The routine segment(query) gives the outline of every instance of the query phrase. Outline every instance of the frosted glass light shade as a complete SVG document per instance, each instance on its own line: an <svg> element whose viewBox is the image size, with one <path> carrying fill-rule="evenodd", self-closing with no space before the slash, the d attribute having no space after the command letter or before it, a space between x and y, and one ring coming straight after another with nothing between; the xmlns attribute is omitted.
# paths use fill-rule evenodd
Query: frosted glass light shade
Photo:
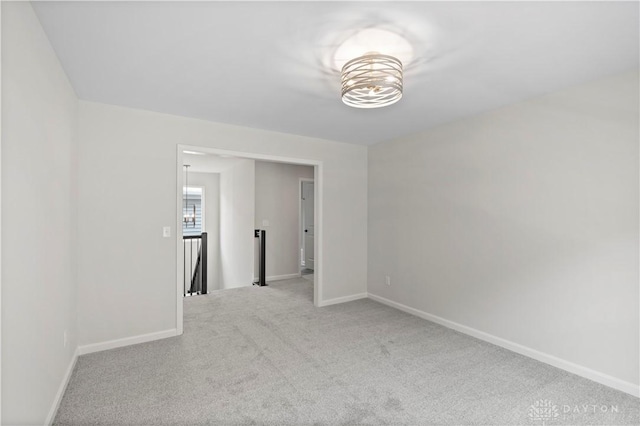
<svg viewBox="0 0 640 426"><path fill-rule="evenodd" d="M369 53L345 63L341 73L342 99L346 105L361 108L376 108L390 105L401 99L403 91L403 78L402 63L397 58L377 53Z"/></svg>

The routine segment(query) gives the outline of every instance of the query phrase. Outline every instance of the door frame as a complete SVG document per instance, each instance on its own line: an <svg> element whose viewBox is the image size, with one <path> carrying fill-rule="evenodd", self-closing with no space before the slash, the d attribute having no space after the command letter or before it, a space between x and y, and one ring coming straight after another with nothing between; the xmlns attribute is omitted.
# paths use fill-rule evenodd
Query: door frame
<svg viewBox="0 0 640 426"><path fill-rule="evenodd" d="M314 283L313 302L314 306L319 307L322 300L323 268L323 172L323 161L315 159L290 157L277 155L272 155L250 152L238 151L183 144L176 144L176 185L175 189L176 203L175 209L176 215L176 270L176 325L177 335L183 334L183 285L184 265L179 260L183 237L182 230L182 188L184 184L183 179L183 150L196 151L213 154L230 156L249 159L270 161L291 164L314 166L314 224L315 228L314 249Z"/></svg>
<svg viewBox="0 0 640 426"><path fill-rule="evenodd" d="M300 275L302 271L301 262L302 264L301 251L304 246L304 233L302 229L303 218L302 217L303 213L302 208L302 182L315 182L314 178L299 178L298 191L298 209L299 213L298 218L298 230L299 236L298 240L299 244L298 249L298 268ZM315 184L314 187L314 227L315 225L315 202L317 201L316 197ZM314 251L315 249L315 242L314 244ZM314 272L315 274L315 267Z"/></svg>

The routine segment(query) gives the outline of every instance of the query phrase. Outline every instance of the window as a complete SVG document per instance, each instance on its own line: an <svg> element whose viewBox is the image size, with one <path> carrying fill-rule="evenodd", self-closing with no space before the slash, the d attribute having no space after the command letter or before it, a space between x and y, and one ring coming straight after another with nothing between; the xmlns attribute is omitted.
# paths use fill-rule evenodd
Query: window
<svg viewBox="0 0 640 426"><path fill-rule="evenodd" d="M203 187L183 187L183 218L187 215L193 215L195 205L195 224L191 222L186 223L183 219L183 236L195 236L199 235L204 231L203 214L204 205L203 194Z"/></svg>

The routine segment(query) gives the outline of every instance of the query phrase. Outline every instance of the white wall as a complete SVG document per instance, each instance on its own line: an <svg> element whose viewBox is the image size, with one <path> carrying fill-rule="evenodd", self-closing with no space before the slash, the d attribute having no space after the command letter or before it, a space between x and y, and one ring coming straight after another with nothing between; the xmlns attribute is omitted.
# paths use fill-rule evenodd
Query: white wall
<svg viewBox="0 0 640 426"><path fill-rule="evenodd" d="M207 283L208 291L216 290L221 288L220 241L220 173L211 173L189 172L189 186L200 186L204 187L204 231L208 233L207 255L208 262L207 277ZM180 258L180 253L177 257Z"/></svg>
<svg viewBox="0 0 640 426"><path fill-rule="evenodd" d="M369 292L374 294L536 350L637 386L639 382L639 352L638 224L639 210L638 160L638 72L632 72L583 85L433 129L425 133L372 147L369 153ZM384 285L384 275L391 276L392 286Z"/></svg>
<svg viewBox="0 0 640 426"><path fill-rule="evenodd" d="M256 196L255 201L255 229L265 229L267 233L266 244L266 277L300 274L299 222L300 178L314 178L314 170L313 166L307 166L261 161L257 161L255 173ZM263 220L268 220L269 226L263 227Z"/></svg>
<svg viewBox="0 0 640 426"><path fill-rule="evenodd" d="M84 345L176 328L176 269L177 247L175 238L162 238L162 226L171 225L175 236L177 190L177 145L181 144L321 161L323 167L324 212L324 286L320 301L366 292L367 221L367 151L365 147L180 117L90 102L80 101L79 115L79 254L78 258L80 343ZM130 214L132 208L145 212L145 220L132 224Z"/></svg>
<svg viewBox="0 0 640 426"><path fill-rule="evenodd" d="M253 281L254 251L254 243L253 226L255 211L255 161L246 159L238 162L220 173L220 239L221 279L222 289L251 286Z"/></svg>
<svg viewBox="0 0 640 426"><path fill-rule="evenodd" d="M77 293L74 263L75 251L76 190L74 185L76 161L77 99L29 3L25 2L2 2L2 298L2 424L44 424L55 409L57 394L73 361L77 338ZM65 329L69 334L68 344L64 348L63 335Z"/></svg>

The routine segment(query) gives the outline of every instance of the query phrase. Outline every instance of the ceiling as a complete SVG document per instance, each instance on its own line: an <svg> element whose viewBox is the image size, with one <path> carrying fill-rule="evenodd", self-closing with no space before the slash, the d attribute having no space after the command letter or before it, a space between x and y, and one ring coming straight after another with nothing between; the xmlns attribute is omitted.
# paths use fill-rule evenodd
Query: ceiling
<svg viewBox="0 0 640 426"><path fill-rule="evenodd" d="M35 2L34 8L79 98L87 100L258 128L352 143L370 145L591 80L639 68L639 7L638 2L223 2ZM404 98L396 104L385 108L364 110L347 107L340 101L340 79L331 57L348 37L363 29L383 29L402 35L413 47L413 59L405 67Z"/></svg>

